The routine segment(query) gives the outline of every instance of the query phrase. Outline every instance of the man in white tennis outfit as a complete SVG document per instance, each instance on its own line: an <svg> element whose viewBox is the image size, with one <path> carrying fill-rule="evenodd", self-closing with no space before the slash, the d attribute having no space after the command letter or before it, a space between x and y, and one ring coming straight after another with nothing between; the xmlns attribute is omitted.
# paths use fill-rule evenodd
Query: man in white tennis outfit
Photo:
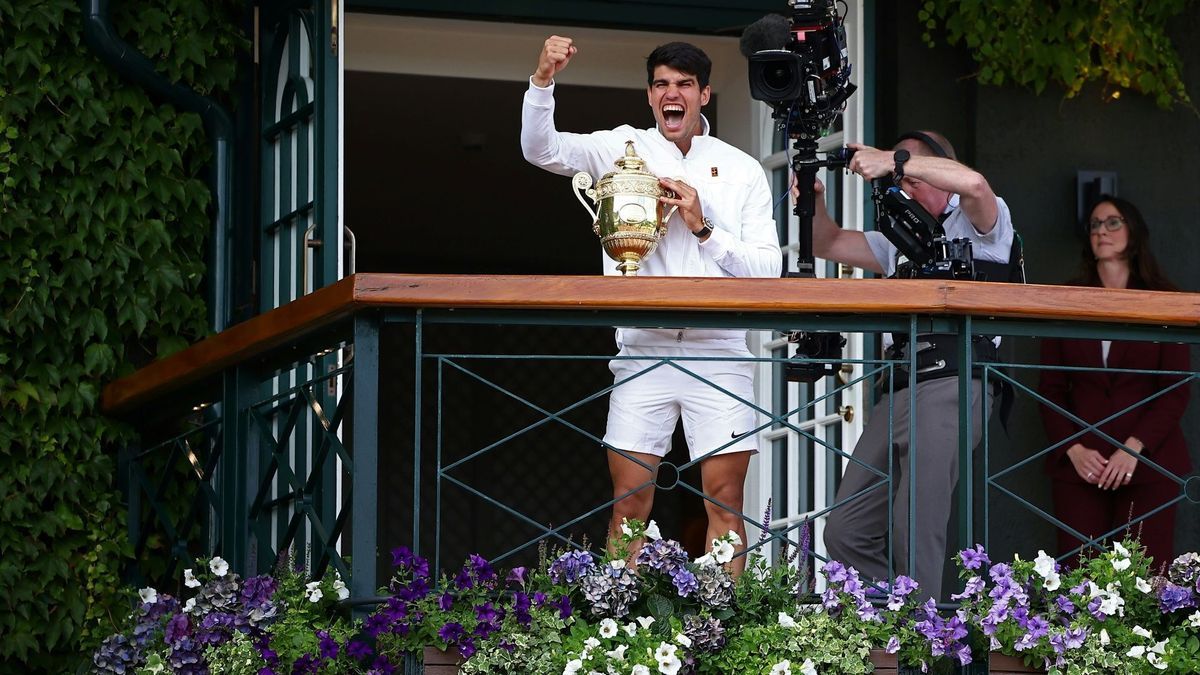
<svg viewBox="0 0 1200 675"><path fill-rule="evenodd" d="M676 197L662 197L662 204L678 207L656 252L642 262L641 276L736 277L780 277L782 260L769 187L761 165L749 155L709 135L709 126L700 109L709 102L711 61L697 46L676 42L657 47L647 59L648 100L657 126L641 130L628 125L586 134L558 132L554 124L554 78L579 51L571 38L552 36L545 41L523 102L521 144L527 161L565 177L584 170L596 177L612 171L630 139L647 166ZM615 378L605 436L615 502L609 528L610 539L618 535L623 518L648 520L654 497L654 477L681 416L692 460L700 460L708 523L707 542L732 530L746 540L742 516L744 483L750 456L756 449L756 412L742 401L753 401L753 362L747 361L746 330L639 329L617 328L618 357L609 363ZM614 265L606 261L605 274L617 275ZM679 357L705 357L720 360L673 360ZM745 564L741 556L734 561L735 572Z"/></svg>

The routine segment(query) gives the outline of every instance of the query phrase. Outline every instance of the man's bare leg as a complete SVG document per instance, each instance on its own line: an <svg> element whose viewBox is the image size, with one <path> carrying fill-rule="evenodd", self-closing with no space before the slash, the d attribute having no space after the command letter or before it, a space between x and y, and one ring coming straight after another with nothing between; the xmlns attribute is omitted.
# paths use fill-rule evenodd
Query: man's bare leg
<svg viewBox="0 0 1200 675"><path fill-rule="evenodd" d="M655 455L629 451L628 455L635 458L651 468L650 469L610 449L608 453L608 462L613 488L613 498L619 500L614 503L608 533L607 549L612 552L612 541L622 535L620 527L624 519L638 519L644 523L648 522L654 498L655 486L652 482L661 458ZM630 555L636 555L641 542L636 542L631 546Z"/></svg>
<svg viewBox="0 0 1200 675"><path fill-rule="evenodd" d="M746 534L744 521L742 517L745 481L751 452L736 452L711 456L700 463L704 494L722 505L705 500L705 507L708 518L706 546L711 549L711 541L722 536L733 530L744 544L736 549L738 553L745 551ZM737 556L730 564L730 570L736 577L745 569L745 556Z"/></svg>

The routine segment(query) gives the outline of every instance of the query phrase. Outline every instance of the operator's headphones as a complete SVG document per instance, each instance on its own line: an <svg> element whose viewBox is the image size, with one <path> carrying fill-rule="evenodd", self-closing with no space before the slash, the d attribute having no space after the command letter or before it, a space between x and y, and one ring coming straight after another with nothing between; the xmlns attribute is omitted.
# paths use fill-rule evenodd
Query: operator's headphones
<svg viewBox="0 0 1200 675"><path fill-rule="evenodd" d="M896 143L909 139L918 141L929 148L936 156L949 159L949 155L943 147L929 135L920 131L910 131L902 134L898 137Z"/></svg>

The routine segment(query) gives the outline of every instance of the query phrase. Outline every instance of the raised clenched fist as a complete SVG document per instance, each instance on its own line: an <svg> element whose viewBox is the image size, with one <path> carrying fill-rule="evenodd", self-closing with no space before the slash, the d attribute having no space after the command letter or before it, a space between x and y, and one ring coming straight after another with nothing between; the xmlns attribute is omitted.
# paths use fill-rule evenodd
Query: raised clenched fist
<svg viewBox="0 0 1200 675"><path fill-rule="evenodd" d="M549 85L557 73L563 70L577 51L572 39L555 35L546 39L538 61L537 67L532 77L533 83L541 88Z"/></svg>

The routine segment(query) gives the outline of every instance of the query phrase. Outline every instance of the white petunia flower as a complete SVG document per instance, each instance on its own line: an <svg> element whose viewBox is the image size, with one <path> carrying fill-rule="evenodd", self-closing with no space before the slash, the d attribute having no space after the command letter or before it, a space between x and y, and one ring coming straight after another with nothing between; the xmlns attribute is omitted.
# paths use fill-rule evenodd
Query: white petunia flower
<svg viewBox="0 0 1200 675"><path fill-rule="evenodd" d="M1133 647L1127 652L1126 656L1138 658L1142 658L1146 651L1146 647L1138 645Z"/></svg>
<svg viewBox="0 0 1200 675"><path fill-rule="evenodd" d="M1189 626L1195 628L1200 628L1200 611L1198 611L1188 617Z"/></svg>
<svg viewBox="0 0 1200 675"><path fill-rule="evenodd" d="M1099 639L1101 645L1106 646L1111 642L1109 635L1105 629L1101 629Z"/></svg>
<svg viewBox="0 0 1200 675"><path fill-rule="evenodd" d="M672 656L667 659L661 659L658 661L659 673L666 675L677 675L682 666L681 660L678 657Z"/></svg>
<svg viewBox="0 0 1200 675"><path fill-rule="evenodd" d="M138 593L142 602L148 604L156 604L158 600L158 595L156 589L149 587L139 589Z"/></svg>
<svg viewBox="0 0 1200 675"><path fill-rule="evenodd" d="M771 667L770 675L791 675L790 665L790 661L784 660Z"/></svg>
<svg viewBox="0 0 1200 675"><path fill-rule="evenodd" d="M620 528L621 532L626 536L633 536L633 531L628 523L627 519L623 519Z"/></svg>
<svg viewBox="0 0 1200 675"><path fill-rule="evenodd" d="M629 675L651 675L651 672L648 667L644 665L639 664L634 666Z"/></svg>
<svg viewBox="0 0 1200 675"><path fill-rule="evenodd" d="M189 568L184 570L184 582L186 587L191 588L195 588L201 586L201 584L195 577L191 568Z"/></svg>
<svg viewBox="0 0 1200 675"><path fill-rule="evenodd" d="M625 653L628 649L628 645L620 645L612 650L606 652L606 656L611 659L618 661L625 661Z"/></svg>
<svg viewBox="0 0 1200 675"><path fill-rule="evenodd" d="M227 574L229 567L228 563L220 557L214 557L209 562L210 571L217 577L223 577Z"/></svg>
<svg viewBox="0 0 1200 675"><path fill-rule="evenodd" d="M613 560L609 562L609 565L612 569L617 570L624 569L626 566L626 562L623 558L619 560Z"/></svg>
<svg viewBox="0 0 1200 675"><path fill-rule="evenodd" d="M645 616L637 617L636 620L640 625L644 629L648 629L650 625L654 623L655 619L653 617Z"/></svg>
<svg viewBox="0 0 1200 675"><path fill-rule="evenodd" d="M183 610L185 614L190 614L194 610L196 603L196 598L189 598L184 605Z"/></svg>
<svg viewBox="0 0 1200 675"><path fill-rule="evenodd" d="M1130 557L1130 552L1119 542L1113 542L1113 550L1120 556L1126 558Z"/></svg>
<svg viewBox="0 0 1200 675"><path fill-rule="evenodd" d="M566 663L563 671L563 675L574 675L583 669L583 662L577 658Z"/></svg>
<svg viewBox="0 0 1200 675"><path fill-rule="evenodd" d="M1131 564L1131 560L1128 558L1120 558L1112 561L1112 565L1115 571L1123 571L1129 568Z"/></svg>
<svg viewBox="0 0 1200 675"><path fill-rule="evenodd" d="M1165 654L1165 650L1168 640L1163 640L1158 642L1153 646L1148 649L1149 652L1154 653L1161 654L1159 655Z"/></svg>
<svg viewBox="0 0 1200 675"><path fill-rule="evenodd" d="M709 552L694 560L694 564L701 567L705 567L710 566L716 564L716 561L713 556L711 552Z"/></svg>
<svg viewBox="0 0 1200 675"><path fill-rule="evenodd" d="M1135 587L1140 591L1146 594L1150 594L1153 590L1151 586L1147 581L1140 577L1135 580Z"/></svg>
<svg viewBox="0 0 1200 675"><path fill-rule="evenodd" d="M818 675L817 671L811 659L806 659L801 666L800 671L801 675Z"/></svg>
<svg viewBox="0 0 1200 675"><path fill-rule="evenodd" d="M777 618L780 626L786 628L793 628L797 625L792 617L784 612L780 611Z"/></svg>
<svg viewBox="0 0 1200 675"><path fill-rule="evenodd" d="M334 590L337 591L337 599L343 601L350 596L350 590L346 588L346 583L340 578L334 579Z"/></svg>
<svg viewBox="0 0 1200 675"><path fill-rule="evenodd" d="M743 542L739 535L733 530L729 530L724 539L731 542L735 545L739 546L743 544Z"/></svg>
<svg viewBox="0 0 1200 675"><path fill-rule="evenodd" d="M693 646L692 645L692 641L689 637L682 633L680 633L675 636L675 642L686 648Z"/></svg>
<svg viewBox="0 0 1200 675"><path fill-rule="evenodd" d="M1146 659L1148 663L1157 669L1162 670L1167 670L1168 665L1159 654L1151 652L1147 654Z"/></svg>
<svg viewBox="0 0 1200 675"><path fill-rule="evenodd" d="M321 590L319 581L314 581L306 584L306 589L304 593L304 597L313 603L320 601L323 596L323 591Z"/></svg>
<svg viewBox="0 0 1200 675"><path fill-rule="evenodd" d="M623 629L626 634L631 637L635 635L637 631L638 625L634 622L630 622L625 625Z"/></svg>
<svg viewBox="0 0 1200 675"><path fill-rule="evenodd" d="M584 642L585 647L590 650L599 647L601 643L594 637L588 637Z"/></svg>
<svg viewBox="0 0 1200 675"><path fill-rule="evenodd" d="M735 551L734 545L727 541L718 540L714 540L713 545L712 554L717 563L722 564L730 562L733 558Z"/></svg>
<svg viewBox="0 0 1200 675"><path fill-rule="evenodd" d="M1057 590L1061 584L1061 578L1059 574L1053 572L1045 577L1044 588L1049 591Z"/></svg>
<svg viewBox="0 0 1200 675"><path fill-rule="evenodd" d="M618 625L612 618L604 618L599 625L599 635L603 638L608 639L616 636L618 631Z"/></svg>
<svg viewBox="0 0 1200 675"><path fill-rule="evenodd" d="M665 659L668 660L674 657L678 649L676 645L661 641L655 653L655 658L660 661Z"/></svg>
<svg viewBox="0 0 1200 675"><path fill-rule="evenodd" d="M652 540L658 540L662 538L661 533L658 526L654 520L651 520L646 527L645 532L646 537Z"/></svg>
<svg viewBox="0 0 1200 675"><path fill-rule="evenodd" d="M1038 555L1035 559L1034 571L1044 579L1055 573L1055 559L1047 554L1043 550L1039 550Z"/></svg>
<svg viewBox="0 0 1200 675"><path fill-rule="evenodd" d="M1134 634L1147 639L1152 639L1153 635L1150 631L1144 628L1139 625L1135 625L1132 630Z"/></svg>

